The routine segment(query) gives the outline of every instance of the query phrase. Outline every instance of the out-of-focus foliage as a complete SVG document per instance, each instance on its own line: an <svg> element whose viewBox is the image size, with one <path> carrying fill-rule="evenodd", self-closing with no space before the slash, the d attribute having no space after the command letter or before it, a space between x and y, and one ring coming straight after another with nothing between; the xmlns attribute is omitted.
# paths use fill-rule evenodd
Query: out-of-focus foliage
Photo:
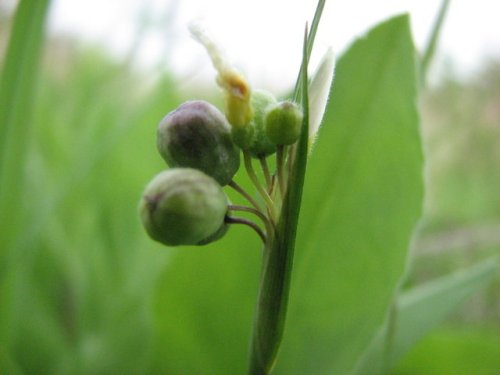
<svg viewBox="0 0 500 375"><path fill-rule="evenodd" d="M153 284L167 256L145 237L137 218L137 202L146 180L164 166L153 147L156 122L171 108L178 104L173 82L165 76L152 86L148 76L132 71L127 62L117 63L99 49L77 47L77 40L52 38L45 45L42 73L35 91L34 112L30 121L31 135L22 140L26 161L21 172L26 181L15 206L23 218L13 243L7 249L2 243L1 304L2 332L0 345L2 373L31 373L44 374L89 373L98 374L142 372L149 362L152 338L152 315L149 307ZM8 178L2 184L12 183Z"/></svg>
<svg viewBox="0 0 500 375"><path fill-rule="evenodd" d="M393 373L393 375L441 375L450 373L456 375L490 375L497 374L500 367L500 341L498 330L482 329L475 329L460 327L450 328L441 328L430 334L428 338L416 347L408 357Z"/></svg>
<svg viewBox="0 0 500 375"><path fill-rule="evenodd" d="M416 284L447 272L490 257L499 257L500 251L500 153L500 62L492 60L486 62L478 72L466 79L457 77L451 74L442 78L438 84L427 92L423 99L423 131L427 157L427 198L423 230L416 243L412 271L409 283ZM499 370L498 355L492 354L500 352L500 277L490 285L471 298L447 320L443 329L438 330L420 344L396 370L394 374L439 374L443 373L464 374L492 374Z"/></svg>
<svg viewBox="0 0 500 375"><path fill-rule="evenodd" d="M423 98L423 127L427 158L427 195L424 233L417 243L415 273L417 279L429 278L435 275L496 254L500 252L500 127L500 61L488 61L476 74L466 79L460 79L451 75L445 78ZM470 320L492 319L500 325L500 297L498 286L489 289L482 298L477 298L464 309Z"/></svg>
<svg viewBox="0 0 500 375"><path fill-rule="evenodd" d="M424 131L427 141L427 157L429 161L428 170L430 184L427 196L428 202L428 217L435 225L464 224L479 220L500 220L500 196L497 191L500 184L500 170L498 166L500 159L500 62L490 60L481 71L467 81L460 80L451 76L447 77L424 98Z"/></svg>

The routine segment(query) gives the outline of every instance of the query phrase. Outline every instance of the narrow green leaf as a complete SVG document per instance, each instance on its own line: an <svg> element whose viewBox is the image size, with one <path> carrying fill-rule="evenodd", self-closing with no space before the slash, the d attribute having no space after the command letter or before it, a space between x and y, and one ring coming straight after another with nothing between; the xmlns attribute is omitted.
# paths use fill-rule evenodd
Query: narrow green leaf
<svg viewBox="0 0 500 375"><path fill-rule="evenodd" d="M309 61L312 51L318 27L321 20L322 15L326 0L319 0L317 4L315 12L311 26L308 32L308 37L306 45L307 53L307 60ZM294 101L298 102L301 94L304 91L301 87L303 80L302 78L303 66L301 66L297 79L293 95ZM303 65L304 60L303 58L302 63Z"/></svg>
<svg viewBox="0 0 500 375"><path fill-rule="evenodd" d="M392 297L405 268L408 244L415 225L420 216L423 190L422 185L422 157L416 105L417 91L415 53L411 36L408 16L396 17L374 28L363 38L355 42L337 62L335 80L324 124L320 130L316 147L308 163L291 290L289 316L281 355L276 368L276 374L346 374L354 365L383 321Z"/></svg>
<svg viewBox="0 0 500 375"><path fill-rule="evenodd" d="M300 138L298 142L293 168L276 233L264 250L261 283L251 350L249 375L262 375L269 374L274 365L283 334L288 305L290 281L291 277L296 236L308 153L309 121L309 113L308 78L307 72L308 62L308 41L306 28L304 43L301 76L303 120Z"/></svg>
<svg viewBox="0 0 500 375"><path fill-rule="evenodd" d="M430 65L434 56L437 45L441 32L450 2L450 0L442 0L441 6L437 17L435 21L428 41L423 54L420 65L420 75L421 85L425 86L427 79L429 68Z"/></svg>
<svg viewBox="0 0 500 375"><path fill-rule="evenodd" d="M393 370L392 374L437 375L449 374L458 375L497 375L500 368L500 338L498 331L494 325L487 324L483 327L479 327L475 324L465 324L458 326L452 324L448 327L444 327L434 331L419 344L400 364Z"/></svg>
<svg viewBox="0 0 500 375"><path fill-rule="evenodd" d="M44 36L44 23L48 8L49 0L32 1L28 0L22 0L19 4L16 12L11 36L8 47L0 83L0 249L0 257L4 252L17 229L17 221L20 216L20 195L23 189L24 164L27 154L26 149L32 124L32 112L35 94L39 63L39 59Z"/></svg>
<svg viewBox="0 0 500 375"><path fill-rule="evenodd" d="M447 277L417 288L402 295L399 302L401 312L398 320L399 324L397 330L399 332L397 337L398 341L392 356L393 363L405 353L413 344L442 319L458 304L475 292L489 283L493 278L498 270L498 260L490 260Z"/></svg>
<svg viewBox="0 0 500 375"><path fill-rule="evenodd" d="M455 308L469 296L488 284L494 277L498 268L498 262L492 259L438 279L403 293L398 299L395 328L395 334L388 365L390 369L407 351L436 326ZM353 375L373 375L387 373L383 368L384 358L383 348L384 348L385 329L381 328L373 341L358 363Z"/></svg>
<svg viewBox="0 0 500 375"><path fill-rule="evenodd" d="M48 0L33 1L27 0L22 0L17 8L0 81L0 342L7 343L13 327L10 320L15 313L9 303L16 294L12 286L16 276L12 271L14 266L8 256L12 242L18 233L21 226L23 203L21 199L23 193L26 152L30 130L32 126L32 115L40 53L44 34L44 22L49 4Z"/></svg>

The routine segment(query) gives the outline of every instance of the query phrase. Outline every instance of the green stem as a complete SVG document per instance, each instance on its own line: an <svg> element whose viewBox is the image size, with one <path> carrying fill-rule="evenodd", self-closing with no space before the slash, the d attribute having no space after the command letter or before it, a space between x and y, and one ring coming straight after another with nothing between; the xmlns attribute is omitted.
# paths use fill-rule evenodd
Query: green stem
<svg viewBox="0 0 500 375"><path fill-rule="evenodd" d="M231 224L242 224L248 226L254 230L259 236L264 244L267 242L267 238L263 231L262 230L257 224L250 220L243 218L227 216L225 218L225 222Z"/></svg>
<svg viewBox="0 0 500 375"><path fill-rule="evenodd" d="M259 159L267 185L268 191L270 191L272 180L271 181L271 176L268 165L267 160L265 157L260 157Z"/></svg>
<svg viewBox="0 0 500 375"><path fill-rule="evenodd" d="M389 310L387 319L387 323L385 335L385 344L383 358L383 367L382 369L383 373L387 373L391 366L391 358L394 348L394 340L396 332L397 326L396 328L398 313L397 296L394 296L391 302Z"/></svg>
<svg viewBox="0 0 500 375"><path fill-rule="evenodd" d="M255 187L264 200L269 211L271 215L271 219L273 223L277 216L277 211L273 201L267 192L263 187L260 182L255 172L252 164L251 157L247 152L244 152L244 161L246 170Z"/></svg>
<svg viewBox="0 0 500 375"><path fill-rule="evenodd" d="M284 319L288 302L288 290L289 278L285 276L290 265L291 261L290 254L283 242L278 237L276 231L269 235L264 250L259 298L252 340L250 359L250 366L248 375L265 375L269 374L274 364L281 341L283 333L285 319Z"/></svg>
<svg viewBox="0 0 500 375"><path fill-rule="evenodd" d="M272 196L274 195L274 189L276 185L276 181L277 177L275 173L273 176L272 174L271 181L271 185L269 189L269 193L271 197Z"/></svg>
<svg viewBox="0 0 500 375"><path fill-rule="evenodd" d="M260 211L254 208L245 206L235 205L229 205L228 207L230 211L235 211L248 212L254 214L261 219L264 224L266 228L266 233L270 233L273 231L273 227L266 215L265 215Z"/></svg>
<svg viewBox="0 0 500 375"><path fill-rule="evenodd" d="M288 152L286 164L286 168L288 176L291 176L293 167L293 162L295 158L296 150L296 146L295 144L288 147Z"/></svg>
<svg viewBox="0 0 500 375"><path fill-rule="evenodd" d="M228 184L228 185L240 194L258 211L262 213L262 210L258 203L253 199L251 195L247 192L239 185L233 180Z"/></svg>
<svg viewBox="0 0 500 375"><path fill-rule="evenodd" d="M280 193L282 198L284 197L285 191L285 177L284 173L285 171L283 167L284 165L285 146L281 145L278 145L277 148L276 156L277 172L277 177Z"/></svg>

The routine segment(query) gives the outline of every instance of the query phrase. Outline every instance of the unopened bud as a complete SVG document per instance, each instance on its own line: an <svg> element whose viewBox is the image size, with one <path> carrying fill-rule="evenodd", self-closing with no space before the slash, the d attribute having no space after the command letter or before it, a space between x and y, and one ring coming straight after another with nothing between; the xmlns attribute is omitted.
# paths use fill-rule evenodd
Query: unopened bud
<svg viewBox="0 0 500 375"><path fill-rule="evenodd" d="M251 102L254 114L250 125L253 129L253 135L251 144L248 150L251 155L258 158L267 156L273 154L276 150L276 145L270 141L266 134L265 123L265 116L269 108L276 104L276 98L271 94L262 90L256 90L252 93Z"/></svg>
<svg viewBox="0 0 500 375"><path fill-rule="evenodd" d="M173 168L157 175L146 187L140 203L140 214L144 227L151 238L168 246L205 244L221 237L226 231L224 220L228 207L228 200L221 187L214 179L195 169L185 168Z"/></svg>
<svg viewBox="0 0 500 375"><path fill-rule="evenodd" d="M290 145L296 142L299 137L303 116L301 109L295 103L288 101L283 101L268 110L265 120L266 134L270 141L277 145Z"/></svg>
<svg viewBox="0 0 500 375"><path fill-rule="evenodd" d="M187 167L197 169L214 178L223 186L229 183L238 169L240 164L239 150L232 140L230 127L222 113L215 107L206 101L188 101L162 119L158 126L157 135L157 145L159 152L170 167Z"/></svg>

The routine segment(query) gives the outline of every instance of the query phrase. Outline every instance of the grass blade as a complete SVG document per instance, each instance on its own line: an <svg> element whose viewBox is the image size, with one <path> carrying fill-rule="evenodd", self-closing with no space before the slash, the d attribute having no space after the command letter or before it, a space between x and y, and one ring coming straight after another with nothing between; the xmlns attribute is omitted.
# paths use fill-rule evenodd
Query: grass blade
<svg viewBox="0 0 500 375"><path fill-rule="evenodd" d="M13 28L0 83L0 242L1 246L0 253L6 250L18 227L20 214L19 203L22 192L24 164L26 157L26 146L32 123L32 115L39 64L39 60L44 34L44 23L48 8L49 0L32 1L28 0L22 0L19 4L15 16Z"/></svg>
<svg viewBox="0 0 500 375"><path fill-rule="evenodd" d="M441 322L448 314L468 297L492 281L498 270L498 260L493 258L452 274L444 276L402 293L398 298L395 326L396 330L387 368L383 369L386 365L383 351L385 347L386 327L381 328L368 348L359 361L352 375L384 374L391 368L421 339Z"/></svg>
<svg viewBox="0 0 500 375"><path fill-rule="evenodd" d="M440 35L446 14L449 7L450 0L443 0L437 17L434 24L420 63L421 69L421 85L425 86L427 80L428 70L436 49L438 40Z"/></svg>
<svg viewBox="0 0 500 375"><path fill-rule="evenodd" d="M295 157L292 173L283 206L279 223L275 234L264 250L263 267L256 318L252 340L249 375L264 375L270 373L274 365L283 334L287 310L294 249L306 167L307 162L309 125L308 114L308 80L307 76L308 56L308 40L306 27L301 74L302 102L304 114L301 133Z"/></svg>
<svg viewBox="0 0 500 375"><path fill-rule="evenodd" d="M326 1L327 0L319 0L316 9L315 14L313 18L309 32L306 44L306 50L307 62L310 59L317 31L321 18ZM303 81L302 76L303 66L301 66L297 79L293 95L294 101L299 101L300 95L302 92L301 86ZM303 65L304 61L303 59L302 63Z"/></svg>

